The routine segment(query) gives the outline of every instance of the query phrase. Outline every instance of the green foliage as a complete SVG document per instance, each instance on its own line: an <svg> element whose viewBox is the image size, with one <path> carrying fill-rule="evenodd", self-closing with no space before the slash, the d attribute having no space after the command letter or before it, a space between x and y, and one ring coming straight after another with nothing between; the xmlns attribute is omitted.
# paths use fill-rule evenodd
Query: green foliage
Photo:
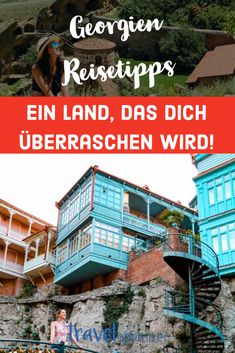
<svg viewBox="0 0 235 353"><path fill-rule="evenodd" d="M158 276L150 282L152 283L150 284L158 284L163 283L163 279L159 276Z"/></svg>
<svg viewBox="0 0 235 353"><path fill-rule="evenodd" d="M235 11L232 11L227 14L225 23L224 28L231 36L234 36L235 34Z"/></svg>
<svg viewBox="0 0 235 353"><path fill-rule="evenodd" d="M164 348L169 348L167 347L171 348L174 348L174 345L172 341L167 341L166 346L165 344Z"/></svg>
<svg viewBox="0 0 235 353"><path fill-rule="evenodd" d="M40 337L39 332L35 331L31 333L33 334L31 336L32 340L39 341L40 341Z"/></svg>
<svg viewBox="0 0 235 353"><path fill-rule="evenodd" d="M190 333L188 331L184 326L183 328L181 328L175 331L174 334L175 338L181 341L182 342L188 342L188 341L190 337Z"/></svg>
<svg viewBox="0 0 235 353"><path fill-rule="evenodd" d="M186 284L179 284L174 287L176 291L186 294L188 294L188 285Z"/></svg>
<svg viewBox="0 0 235 353"><path fill-rule="evenodd" d="M119 16L128 20L130 16L134 16L134 20L143 19L155 19L156 17L160 20L168 20L168 16L169 12L172 13L180 6L179 4L185 5L187 1L183 0L180 2L177 0L159 0L157 1L147 0L143 2L142 0L124 0L120 7Z"/></svg>
<svg viewBox="0 0 235 353"><path fill-rule="evenodd" d="M17 298L20 299L27 298L33 296L36 292L36 287L30 283L26 283L22 288L20 293L18 294ZM26 307L25 310L27 310Z"/></svg>
<svg viewBox="0 0 235 353"><path fill-rule="evenodd" d="M40 332L44 334L46 329L45 325L41 325L39 329Z"/></svg>
<svg viewBox="0 0 235 353"><path fill-rule="evenodd" d="M167 319L168 323L172 325L173 326L177 321L178 320L174 317L168 317Z"/></svg>
<svg viewBox="0 0 235 353"><path fill-rule="evenodd" d="M50 5L51 5L52 1L50 0L26 0L22 1L18 0L0 0L0 9L1 19L3 20L0 25L0 29L4 28L4 27L9 25L10 22L14 19L18 21L21 20L27 20L27 19L37 15L40 10L41 9Z"/></svg>
<svg viewBox="0 0 235 353"><path fill-rule="evenodd" d="M126 291L121 295L113 295L106 298L105 299L104 320L102 324L103 329L107 328L112 329L113 325L115 325L116 331L116 336L118 333L118 320L124 313L128 312L133 299L134 293L132 290L130 285L129 285ZM110 339L111 341L111 336Z"/></svg>
<svg viewBox="0 0 235 353"><path fill-rule="evenodd" d="M30 311L31 310L29 305L26 305L24 308L25 313L29 313Z"/></svg>
<svg viewBox="0 0 235 353"><path fill-rule="evenodd" d="M32 330L31 324L26 324L28 325L25 325L21 334L22 338L25 339L29 339L31 338Z"/></svg>
<svg viewBox="0 0 235 353"><path fill-rule="evenodd" d="M142 297L146 297L145 288L141 287L143 288L140 288L137 294L138 294L138 296Z"/></svg>
<svg viewBox="0 0 235 353"><path fill-rule="evenodd" d="M22 333L21 332L21 337L24 339L31 339L36 341L40 341L40 336L38 331L33 331L32 325L31 323L27 323L24 327Z"/></svg>
<svg viewBox="0 0 235 353"><path fill-rule="evenodd" d="M60 294L59 288L56 286L52 286L54 287L51 287L47 295L47 298L53 298L51 297L56 296Z"/></svg>
<svg viewBox="0 0 235 353"><path fill-rule="evenodd" d="M186 230L182 233L193 237L195 238L195 239L200 241L200 233L197 233L193 234L193 231L190 229L188 229Z"/></svg>
<svg viewBox="0 0 235 353"><path fill-rule="evenodd" d="M161 39L160 44L160 55L163 60L170 60L176 63L175 70L176 73L187 72L191 72L196 64L197 64L203 55L206 51L205 47L204 36L201 34L189 29L190 28L186 28L170 32L166 38Z"/></svg>
<svg viewBox="0 0 235 353"><path fill-rule="evenodd" d="M143 301L141 311L140 315L142 321L143 318L145 313L145 305Z"/></svg>
<svg viewBox="0 0 235 353"><path fill-rule="evenodd" d="M160 0L156 1L148 0L143 1L141 0L124 0L120 7L119 16L128 20L130 16L134 16L134 19L137 20L141 18L146 19L153 19L157 17L160 20L164 20L164 25L183 26L187 25L192 27L210 29L223 29L226 19L225 14L233 9L233 0Z"/></svg>
<svg viewBox="0 0 235 353"><path fill-rule="evenodd" d="M163 221L168 227L172 226L172 224L176 224L179 228L184 218L184 215L178 211L170 211L166 209L162 214L161 213L160 220Z"/></svg>
<svg viewBox="0 0 235 353"><path fill-rule="evenodd" d="M36 59L36 46L34 45L32 45L25 54L21 55L19 59L20 65L22 72L26 73L31 74L32 65L35 63Z"/></svg>

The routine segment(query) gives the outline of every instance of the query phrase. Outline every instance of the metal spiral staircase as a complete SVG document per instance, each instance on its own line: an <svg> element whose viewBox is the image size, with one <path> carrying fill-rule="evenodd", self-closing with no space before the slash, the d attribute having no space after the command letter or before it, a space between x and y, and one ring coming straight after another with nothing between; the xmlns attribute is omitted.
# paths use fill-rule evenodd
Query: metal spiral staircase
<svg viewBox="0 0 235 353"><path fill-rule="evenodd" d="M187 283L186 292L182 292L171 290L165 292L165 300L164 313L169 316L184 320L191 324L192 342L192 346L191 353L222 353L224 349L224 340L222 332L222 317L216 306L212 304L219 294L221 287L218 258L214 251L208 245L192 236L176 233L166 237L163 243L163 253L164 259L171 268Z"/></svg>

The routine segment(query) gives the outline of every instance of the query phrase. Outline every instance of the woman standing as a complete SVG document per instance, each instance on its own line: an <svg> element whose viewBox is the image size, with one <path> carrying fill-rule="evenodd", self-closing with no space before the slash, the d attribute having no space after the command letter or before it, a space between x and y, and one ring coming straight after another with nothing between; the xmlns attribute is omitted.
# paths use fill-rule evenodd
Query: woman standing
<svg viewBox="0 0 235 353"><path fill-rule="evenodd" d="M68 327L65 321L66 317L66 311L63 309L59 309L56 315L57 319L57 320L52 322L51 325L51 338L50 336L51 347L55 352L60 353L64 353L65 347L65 345L68 340ZM78 348L81 348L76 340L74 336L72 336L72 341L76 344Z"/></svg>
<svg viewBox="0 0 235 353"><path fill-rule="evenodd" d="M61 45L60 38L54 35L46 36L40 39L37 44L37 48L38 58L37 62L33 65L32 69L33 83L32 92L32 96L56 96L60 95L67 96L69 95L67 87L62 86L64 72L64 68L63 61L60 56L60 49Z"/></svg>

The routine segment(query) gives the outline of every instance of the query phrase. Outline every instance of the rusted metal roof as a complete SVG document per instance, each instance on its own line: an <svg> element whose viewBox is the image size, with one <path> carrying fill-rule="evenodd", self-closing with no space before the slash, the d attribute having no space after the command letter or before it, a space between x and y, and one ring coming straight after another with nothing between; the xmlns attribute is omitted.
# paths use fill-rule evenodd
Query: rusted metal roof
<svg viewBox="0 0 235 353"><path fill-rule="evenodd" d="M223 77L224 76L235 75L235 44L231 44L233 45L228 45L216 47L213 51L208 51L204 56L190 76L188 78L186 82L187 84L195 83L201 78Z"/></svg>

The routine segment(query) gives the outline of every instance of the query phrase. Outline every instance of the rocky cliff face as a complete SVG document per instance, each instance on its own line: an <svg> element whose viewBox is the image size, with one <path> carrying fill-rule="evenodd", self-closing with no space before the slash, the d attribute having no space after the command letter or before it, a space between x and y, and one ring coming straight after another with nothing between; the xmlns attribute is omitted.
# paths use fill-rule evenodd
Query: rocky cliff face
<svg viewBox="0 0 235 353"><path fill-rule="evenodd" d="M235 339L234 341L235 335L235 279L231 279L227 280L222 280L222 289L220 294L215 303L219 308L222 314L223 318L223 333L225 337L225 348L224 353L234 353L235 349Z"/></svg>
<svg viewBox="0 0 235 353"><path fill-rule="evenodd" d="M130 288L127 282L117 281L110 286L91 291L78 295L64 295L49 297L40 295L27 299L0 297L0 337L29 338L36 339L38 335L41 340L48 340L50 322L55 319L55 313L58 308L66 308L68 315L68 321L72 323L71 331L76 336L76 329L81 346L98 352L111 353L119 351L121 353L160 353L165 346L184 347L183 351L188 353L187 344L189 337L187 324L179 320L169 319L163 315L164 295L164 289L170 288L168 284L162 282L157 279L144 286L132 285ZM235 330L235 306L233 290L234 284L228 281L223 283L222 292L217 302L222 311L224 319L223 330L225 337L225 353L234 353L233 335ZM118 325L118 332L116 332L117 324L113 325L110 330L106 330L108 323L117 319ZM108 337L115 341L107 342Z"/></svg>

